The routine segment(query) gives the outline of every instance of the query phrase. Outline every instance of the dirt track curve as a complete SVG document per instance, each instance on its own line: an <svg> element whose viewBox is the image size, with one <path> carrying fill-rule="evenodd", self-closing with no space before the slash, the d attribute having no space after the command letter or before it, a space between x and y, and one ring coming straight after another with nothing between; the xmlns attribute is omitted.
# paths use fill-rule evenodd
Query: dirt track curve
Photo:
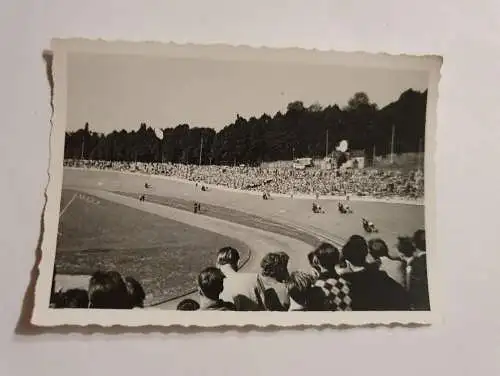
<svg viewBox="0 0 500 376"><path fill-rule="evenodd" d="M392 246L397 233L408 233L423 226L423 207L406 205L371 203L351 203L356 214L351 216L342 216L336 213L336 201L322 202L328 213L324 215L313 215L310 211L311 200L294 200L283 198L268 201L264 201L258 196L213 189L209 192L202 192L194 184L151 177L107 171L92 171L65 169L63 186L81 191L97 197L201 228L240 240L248 245L252 252L249 260L243 268L248 271L258 271L260 258L267 252L285 249L290 256L290 269L308 269L307 252L312 249L311 241L299 236L286 236L273 232L272 226L257 228L238 223L227 216L207 215L195 214L183 208L177 208L178 202L183 200L187 202L199 201L203 204L221 207L254 215L306 234L311 238L331 242L338 246L359 227L359 216L365 216L374 220L381 229L380 235ZM166 309L174 309L180 299L189 297L185 295L155 307ZM145 193L148 197L145 203L137 199L139 193ZM152 188L146 190L143 183L147 180L152 184ZM175 201L170 203L160 202L170 198ZM383 223L375 215L383 215ZM389 232L384 229L397 229Z"/></svg>

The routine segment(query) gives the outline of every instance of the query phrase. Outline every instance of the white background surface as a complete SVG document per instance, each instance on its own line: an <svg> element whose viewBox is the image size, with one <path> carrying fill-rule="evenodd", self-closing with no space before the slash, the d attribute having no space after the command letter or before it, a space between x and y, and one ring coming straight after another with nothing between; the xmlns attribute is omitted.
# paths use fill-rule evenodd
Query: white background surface
<svg viewBox="0 0 500 376"><path fill-rule="evenodd" d="M113 374L226 375L350 374L419 375L425 374L484 375L500 374L499 273L498 212L500 205L498 168L500 133L499 91L500 65L500 3L496 1L376 1L193 1L79 1L0 1L0 49L1 53L0 124L0 240L2 300L0 306L0 375L78 375ZM283 47L299 46L308 48L442 54L444 58L438 107L437 194L438 248L431 251L442 254L443 323L429 328L366 328L343 330L332 329L271 332L207 332L195 334L63 335L15 336L14 330L32 265L38 236L48 160L49 119L48 90L41 53L52 37L82 37L92 38L210 43L216 42Z"/></svg>

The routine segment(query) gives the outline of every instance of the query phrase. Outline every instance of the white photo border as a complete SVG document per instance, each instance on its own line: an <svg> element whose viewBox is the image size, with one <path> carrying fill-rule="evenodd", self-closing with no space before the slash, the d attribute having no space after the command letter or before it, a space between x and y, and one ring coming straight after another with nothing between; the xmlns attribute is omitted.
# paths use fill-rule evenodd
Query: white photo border
<svg viewBox="0 0 500 376"><path fill-rule="evenodd" d="M165 44L157 42L94 41L81 39L54 39L52 43L54 88L52 126L50 141L49 180L46 191L47 200L44 215L44 232L42 236L42 257L38 266L39 274L36 282L33 313L30 324L41 327L97 325L107 327L116 325L126 327L157 326L234 327L253 326L262 327L273 326L282 327L305 326L331 326L435 324L443 319L439 316L441 300L440 288L439 257L436 253L436 207L435 164L438 87L442 58L434 55L419 56L309 50L294 48L281 49L223 45ZM49 309L52 274L55 257L63 173L64 139L67 115L67 62L69 53L117 54L224 60L289 62L313 64L344 65L366 67L383 67L398 70L423 70L429 72L425 138L425 224L428 247L428 274L431 311L382 312L378 311L356 312L242 312L173 311L152 308L127 310L71 309Z"/></svg>

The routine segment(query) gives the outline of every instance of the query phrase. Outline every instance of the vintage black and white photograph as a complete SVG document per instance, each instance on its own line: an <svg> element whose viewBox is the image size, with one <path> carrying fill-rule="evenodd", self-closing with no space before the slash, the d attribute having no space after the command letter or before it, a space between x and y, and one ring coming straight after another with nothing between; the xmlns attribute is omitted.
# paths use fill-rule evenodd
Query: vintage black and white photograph
<svg viewBox="0 0 500 376"><path fill-rule="evenodd" d="M208 46L69 40L55 40L52 49L53 106L50 173L40 269L35 296L34 323L41 325L75 324L132 325L295 325L395 323L429 323L438 303L433 289L439 284L433 239L433 188L437 92L441 59L437 57L220 46Z"/></svg>

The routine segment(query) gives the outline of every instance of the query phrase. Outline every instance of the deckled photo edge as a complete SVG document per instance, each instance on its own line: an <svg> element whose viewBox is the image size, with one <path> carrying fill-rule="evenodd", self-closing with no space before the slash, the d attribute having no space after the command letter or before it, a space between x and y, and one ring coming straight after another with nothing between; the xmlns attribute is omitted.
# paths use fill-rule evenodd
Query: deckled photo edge
<svg viewBox="0 0 500 376"><path fill-rule="evenodd" d="M425 228L429 232L428 241L431 249L435 249L436 239L435 216L435 172L434 159L436 144L436 132L438 88L442 58L434 55L418 56L379 54L360 52L333 52L304 50L295 48L279 49L221 45L209 46L164 44L157 42L116 42L77 40L54 40L51 47L54 57L53 71L54 81L54 102L53 129L51 137L50 180L47 190L47 206L45 212L45 228L42 244L42 258L39 268L40 272L36 285L35 303L32 324L40 326L79 325L97 324L104 326L120 325L129 326L157 325L164 326L178 325L185 326L243 326L247 325L268 326L326 325L405 324L428 324L440 321L439 310L440 300L439 265L435 251L430 254L429 278L432 312L368 312L332 313L310 312L306 314L290 312L285 314L265 312L240 312L236 313L192 312L188 314L183 312L147 310L142 311L70 310L55 310L48 307L58 228L59 203L61 198L65 126L66 122L67 82L66 78L67 56L70 52L82 52L106 54L120 53L125 54L180 56L221 59L275 59L279 61L296 61L292 58L298 55L297 61L330 64L334 61L347 64L351 55L355 64L382 65L400 69L428 70L429 82L426 121L425 186ZM366 62L367 56L372 61Z"/></svg>

